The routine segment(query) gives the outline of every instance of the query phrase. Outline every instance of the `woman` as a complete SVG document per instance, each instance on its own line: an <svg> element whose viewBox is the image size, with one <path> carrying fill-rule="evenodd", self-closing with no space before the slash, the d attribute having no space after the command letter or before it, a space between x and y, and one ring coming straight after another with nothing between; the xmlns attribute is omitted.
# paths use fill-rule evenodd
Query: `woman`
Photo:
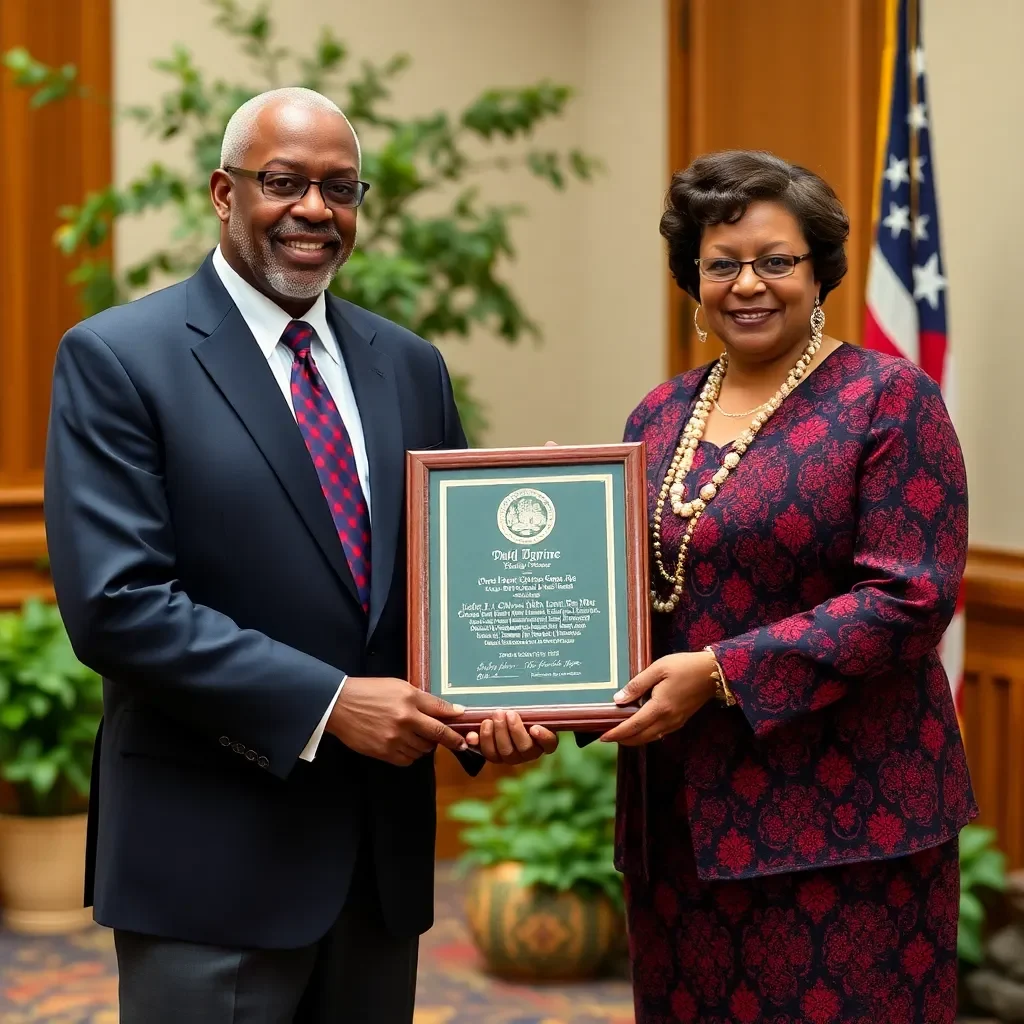
<svg viewBox="0 0 1024 1024"><path fill-rule="evenodd" d="M862 1022L868 1024L953 1021L955 1011L959 830L976 812L950 689L935 648L952 616L966 556L966 483L961 451L937 386L910 362L843 344L824 334L823 302L845 274L848 220L832 189L816 175L765 153L726 152L700 158L673 180L661 227L675 280L700 303L697 317L725 344L723 358L657 387L630 416L625 438L646 443L652 544L651 594L655 663L617 695L622 703L645 697L641 710L602 738L622 744L617 855L626 883L637 1022Z"/></svg>

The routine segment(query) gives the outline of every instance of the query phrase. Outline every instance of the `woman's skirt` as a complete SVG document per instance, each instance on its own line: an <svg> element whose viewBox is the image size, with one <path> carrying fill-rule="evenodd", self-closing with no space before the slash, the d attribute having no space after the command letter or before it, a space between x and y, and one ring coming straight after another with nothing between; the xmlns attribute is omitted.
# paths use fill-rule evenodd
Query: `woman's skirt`
<svg viewBox="0 0 1024 1024"><path fill-rule="evenodd" d="M958 841L954 840L907 857L738 881L702 882L690 867L680 877L658 878L656 864L650 881L626 875L627 906L637 1024L945 1024L955 1019L957 988L956 944L959 907Z"/></svg>

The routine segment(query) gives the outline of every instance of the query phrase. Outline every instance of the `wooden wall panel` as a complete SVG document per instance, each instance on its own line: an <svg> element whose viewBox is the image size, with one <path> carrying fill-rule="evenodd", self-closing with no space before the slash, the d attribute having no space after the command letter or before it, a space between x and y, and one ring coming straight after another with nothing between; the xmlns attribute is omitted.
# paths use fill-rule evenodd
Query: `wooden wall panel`
<svg viewBox="0 0 1024 1024"><path fill-rule="evenodd" d="M980 811L979 822L997 828L1000 844L1012 868L1024 868L1024 555L981 549L971 553L966 579L967 627L962 722L969 764Z"/></svg>
<svg viewBox="0 0 1024 1024"><path fill-rule="evenodd" d="M0 253L0 469L0 607L19 603L28 593L48 593L46 576L33 567L45 551L41 513L43 460L53 358L60 336L82 316L77 297L65 280L73 265L52 245L58 223L57 210L63 204L78 204L86 192L104 187L111 177L111 110L103 101L76 99L31 111L28 93L13 86L4 70L0 94L0 221L5 227ZM111 93L111 0L0 0L0 52L22 45L40 60L57 67L70 62L79 66L82 81L103 98ZM110 258L109 248L98 253L99 258Z"/></svg>
<svg viewBox="0 0 1024 1024"><path fill-rule="evenodd" d="M870 244L880 66L884 39L883 0L774 0L767 18L764 0L668 0L669 90L669 173L683 168L698 154L726 148L766 149L820 173L837 192L852 220L849 276L826 303L827 332L846 341L860 340L866 270ZM670 292L668 366L672 375L711 359L721 350L697 343L692 327L694 303L671 281Z"/></svg>

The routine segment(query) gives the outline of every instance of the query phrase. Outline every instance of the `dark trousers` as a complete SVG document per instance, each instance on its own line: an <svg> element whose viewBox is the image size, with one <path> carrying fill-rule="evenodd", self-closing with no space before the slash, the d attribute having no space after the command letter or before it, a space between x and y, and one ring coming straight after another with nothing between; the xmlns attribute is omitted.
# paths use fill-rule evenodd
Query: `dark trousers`
<svg viewBox="0 0 1024 1024"><path fill-rule="evenodd" d="M120 1024L411 1024L414 1010L418 944L417 938L396 938L385 930L373 877L363 862L355 872L347 905L328 934L315 945L293 950L244 950L214 947L117 931L114 935L119 971Z"/></svg>

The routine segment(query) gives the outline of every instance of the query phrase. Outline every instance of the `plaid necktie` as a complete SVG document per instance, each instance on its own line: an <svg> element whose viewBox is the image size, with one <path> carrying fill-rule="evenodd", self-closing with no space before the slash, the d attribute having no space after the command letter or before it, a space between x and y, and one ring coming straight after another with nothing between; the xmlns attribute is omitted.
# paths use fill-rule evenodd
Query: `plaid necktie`
<svg viewBox="0 0 1024 1024"><path fill-rule="evenodd" d="M351 440L340 414L312 358L310 347L317 334L309 323L292 320L280 339L294 354L291 372L291 396L298 424L316 469L351 570L364 611L368 612L370 591L370 519L359 479Z"/></svg>

